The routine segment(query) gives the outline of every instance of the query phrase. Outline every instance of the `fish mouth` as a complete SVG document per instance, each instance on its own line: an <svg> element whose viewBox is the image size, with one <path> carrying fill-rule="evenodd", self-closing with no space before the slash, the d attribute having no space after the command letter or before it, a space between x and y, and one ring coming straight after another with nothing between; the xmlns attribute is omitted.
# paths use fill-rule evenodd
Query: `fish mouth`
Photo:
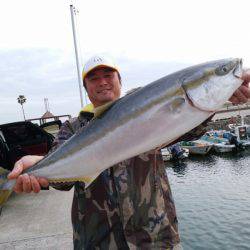
<svg viewBox="0 0 250 250"><path fill-rule="evenodd" d="M233 71L233 75L238 78L241 78L242 76L243 69L242 68L242 59L235 59L237 60L236 63L235 69Z"/></svg>

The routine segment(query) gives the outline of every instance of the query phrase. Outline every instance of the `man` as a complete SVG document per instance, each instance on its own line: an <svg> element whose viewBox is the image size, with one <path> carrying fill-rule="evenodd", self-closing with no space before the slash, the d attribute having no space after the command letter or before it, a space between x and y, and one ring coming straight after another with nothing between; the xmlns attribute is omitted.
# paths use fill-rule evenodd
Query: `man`
<svg viewBox="0 0 250 250"><path fill-rule="evenodd" d="M61 190L69 190L74 186L75 190L72 207L72 219L74 238L74 249L81 249L180 249L180 244L175 207L161 154L153 150L122 162L104 171L86 190L84 184L79 182L53 186ZM83 70L83 82L91 102L95 108L120 97L121 87L121 80L119 71L115 64L109 60L102 57L92 57L86 64ZM17 182L14 190L18 193L23 192L39 192L42 187L47 187L49 182L45 179L21 174L23 170L29 167L42 158L41 156L25 156L15 164L14 170L9 175L10 179L17 178ZM91 110L83 110L78 117L64 123L55 140L53 150L69 138L81 127L86 125L93 117ZM235 103L246 102L250 95L248 84L250 80L250 74L245 74L243 84L234 94L230 100ZM200 135L203 131L202 125L190 132L188 136L195 137Z"/></svg>

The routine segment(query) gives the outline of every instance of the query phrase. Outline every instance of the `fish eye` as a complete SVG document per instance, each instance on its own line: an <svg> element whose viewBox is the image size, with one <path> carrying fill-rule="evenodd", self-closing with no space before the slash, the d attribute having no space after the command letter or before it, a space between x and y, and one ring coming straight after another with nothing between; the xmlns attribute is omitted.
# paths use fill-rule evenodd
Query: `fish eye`
<svg viewBox="0 0 250 250"><path fill-rule="evenodd" d="M233 70L234 64L230 63L225 65L219 66L219 67L215 69L215 73L218 75L226 75L232 68Z"/></svg>
<svg viewBox="0 0 250 250"><path fill-rule="evenodd" d="M226 66L223 66L222 69L222 71L226 73L228 71Z"/></svg>

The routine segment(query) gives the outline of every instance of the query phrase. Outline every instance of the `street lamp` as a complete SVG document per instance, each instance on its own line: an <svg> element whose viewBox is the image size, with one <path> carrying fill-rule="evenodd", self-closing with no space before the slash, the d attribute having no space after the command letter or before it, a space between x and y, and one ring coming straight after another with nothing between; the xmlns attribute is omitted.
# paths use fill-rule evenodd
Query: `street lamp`
<svg viewBox="0 0 250 250"><path fill-rule="evenodd" d="M26 101L26 97L23 95L19 95L19 97L17 99L18 103L21 104L23 114L24 120L26 120L24 110L23 105Z"/></svg>

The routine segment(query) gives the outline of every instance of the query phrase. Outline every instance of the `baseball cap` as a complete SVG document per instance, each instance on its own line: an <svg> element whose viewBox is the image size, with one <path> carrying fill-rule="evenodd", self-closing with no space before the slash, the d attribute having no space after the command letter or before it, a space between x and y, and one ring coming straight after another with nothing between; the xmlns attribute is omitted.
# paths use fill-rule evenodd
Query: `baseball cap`
<svg viewBox="0 0 250 250"><path fill-rule="evenodd" d="M96 68L101 66L105 66L113 69L119 72L119 70L115 63L109 58L108 57L100 56L93 56L86 62L83 68L82 74L82 78L84 81L84 79L89 72Z"/></svg>

